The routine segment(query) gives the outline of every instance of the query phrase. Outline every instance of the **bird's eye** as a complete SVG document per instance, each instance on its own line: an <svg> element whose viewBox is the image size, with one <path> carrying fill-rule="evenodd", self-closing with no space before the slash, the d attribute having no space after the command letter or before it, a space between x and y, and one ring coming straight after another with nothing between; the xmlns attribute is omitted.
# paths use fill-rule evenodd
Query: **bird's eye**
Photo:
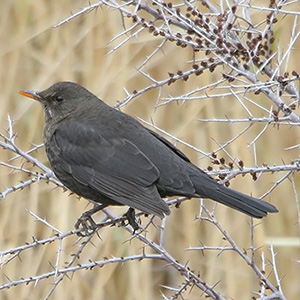
<svg viewBox="0 0 300 300"><path fill-rule="evenodd" d="M62 96L58 95L55 96L55 101L58 103L60 103L64 100Z"/></svg>

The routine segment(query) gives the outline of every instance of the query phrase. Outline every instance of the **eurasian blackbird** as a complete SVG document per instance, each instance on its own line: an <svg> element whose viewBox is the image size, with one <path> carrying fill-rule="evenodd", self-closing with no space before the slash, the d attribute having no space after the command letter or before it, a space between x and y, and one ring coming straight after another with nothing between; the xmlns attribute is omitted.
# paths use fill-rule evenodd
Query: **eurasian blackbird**
<svg viewBox="0 0 300 300"><path fill-rule="evenodd" d="M180 196L209 198L256 218L262 218L269 212L277 212L276 207L268 203L246 195L221 185L191 162L188 157L163 137L142 125L132 117L109 106L82 86L71 82L58 82L42 92L27 90L22 90L18 93L39 101L44 107L45 118L44 141L47 155L54 172L63 184L78 195L102 204L102 208L108 205L125 205L148 214L154 214L160 217L170 214L169 206L161 198L168 196Z"/></svg>

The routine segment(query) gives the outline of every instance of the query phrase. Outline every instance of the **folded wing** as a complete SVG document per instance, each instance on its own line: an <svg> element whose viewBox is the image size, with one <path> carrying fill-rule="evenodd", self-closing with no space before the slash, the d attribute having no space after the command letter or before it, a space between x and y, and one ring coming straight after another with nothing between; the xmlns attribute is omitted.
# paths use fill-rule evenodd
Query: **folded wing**
<svg viewBox="0 0 300 300"><path fill-rule="evenodd" d="M102 137L100 132L88 124L86 125L72 120L72 122L61 124L52 136L51 151L59 162L60 167L71 176L80 184L87 186L118 203L138 209L146 213L156 214L161 217L170 213L168 206L161 198L155 185L160 175L159 171L146 155L135 145L127 139L113 139L107 140ZM63 182L64 178L59 178Z"/></svg>

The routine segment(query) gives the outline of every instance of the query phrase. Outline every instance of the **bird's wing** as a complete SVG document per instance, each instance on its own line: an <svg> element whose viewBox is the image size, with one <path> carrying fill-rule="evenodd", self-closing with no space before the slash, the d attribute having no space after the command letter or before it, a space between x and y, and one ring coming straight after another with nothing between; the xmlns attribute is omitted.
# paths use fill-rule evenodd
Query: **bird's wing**
<svg viewBox="0 0 300 300"><path fill-rule="evenodd" d="M190 162L190 159L181 151L177 148L171 143L167 140L155 132L150 129L145 127L149 133L150 133L161 142L164 144L173 151L173 152L184 160L188 162Z"/></svg>
<svg viewBox="0 0 300 300"><path fill-rule="evenodd" d="M92 188L103 195L121 204L135 208L147 213L153 213L162 217L165 214L169 214L169 210L166 204L161 198L154 183L157 181L160 175L159 171L156 167L139 148L128 140L119 138L107 140L103 138L99 132L95 128L75 121L63 123L56 129L48 146L54 154L60 163L60 167L74 178L79 183Z"/></svg>

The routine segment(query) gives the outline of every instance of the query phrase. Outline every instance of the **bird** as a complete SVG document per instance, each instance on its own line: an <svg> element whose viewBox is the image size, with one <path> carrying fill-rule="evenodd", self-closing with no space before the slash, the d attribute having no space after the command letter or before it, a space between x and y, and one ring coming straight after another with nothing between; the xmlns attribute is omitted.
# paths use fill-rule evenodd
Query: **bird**
<svg viewBox="0 0 300 300"><path fill-rule="evenodd" d="M269 213L278 212L277 208L272 204L234 190L222 185L190 161L188 157L170 142L157 133L144 126L134 118L108 105L82 86L73 82L64 81L56 83L43 91L19 90L20 94L38 101L43 105L45 118L44 137L45 150L51 166L58 179L70 190L80 196L100 204L101 209L110 205L126 205L132 210L136 209L146 214L152 214L162 218L170 214L169 205L162 199L171 196L179 196L208 198L255 218L265 217Z"/></svg>

